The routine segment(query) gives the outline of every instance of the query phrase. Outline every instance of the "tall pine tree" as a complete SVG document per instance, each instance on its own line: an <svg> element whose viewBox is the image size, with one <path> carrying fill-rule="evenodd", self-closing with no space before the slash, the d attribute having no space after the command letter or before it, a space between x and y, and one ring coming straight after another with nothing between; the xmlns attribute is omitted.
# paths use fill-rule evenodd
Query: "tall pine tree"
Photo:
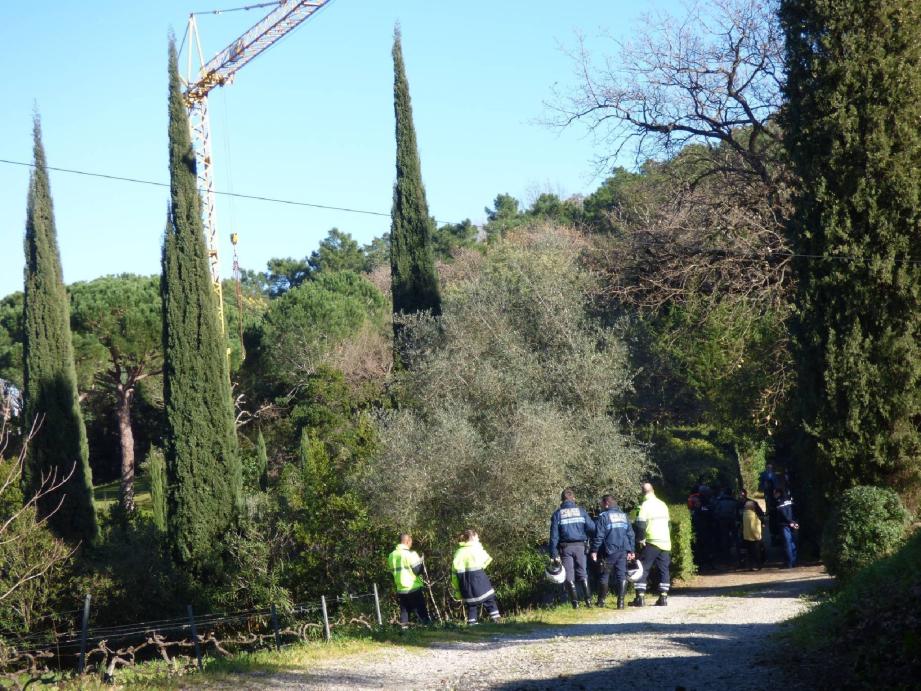
<svg viewBox="0 0 921 691"><path fill-rule="evenodd" d="M396 124L396 178L393 197L390 252L391 264L393 310L395 315L428 311L435 316L441 313L440 297L431 238L434 232L434 223L429 214L422 178L408 83L406 77L401 45L401 34L398 26L394 34L393 54L394 70L394 105ZM400 327L395 319L395 335L399 341Z"/></svg>
<svg viewBox="0 0 921 691"><path fill-rule="evenodd" d="M69 302L63 281L46 160L42 142L40 121L37 114L34 119L34 165L28 190L25 240L24 335L24 374L25 420L29 427L40 417L42 426L30 445L23 478L27 497L33 496L48 479L58 483L70 476L56 491L44 495L37 506L41 515L52 515L50 521L57 533L67 538L91 541L98 535L85 427L79 405L70 324Z"/></svg>
<svg viewBox="0 0 921 691"><path fill-rule="evenodd" d="M196 165L185 104L180 89L175 43L171 39L169 49L169 156L171 183L171 199L163 249L161 287L163 310L164 392L167 433L165 448L168 483L169 537L177 559L193 566L205 566L218 548L221 534L231 525L240 500L242 482L229 380L226 346L217 311L216 296L212 286L201 217L201 203L196 184Z"/></svg>
<svg viewBox="0 0 921 691"><path fill-rule="evenodd" d="M858 484L894 484L910 499L921 487L921 236L921 3L893 0L783 0L780 17L786 34L788 76L784 120L788 152L801 181L796 200L797 210L791 228L791 242L797 254L798 291L793 328L799 375L798 410L803 432L799 458L819 497Z"/></svg>

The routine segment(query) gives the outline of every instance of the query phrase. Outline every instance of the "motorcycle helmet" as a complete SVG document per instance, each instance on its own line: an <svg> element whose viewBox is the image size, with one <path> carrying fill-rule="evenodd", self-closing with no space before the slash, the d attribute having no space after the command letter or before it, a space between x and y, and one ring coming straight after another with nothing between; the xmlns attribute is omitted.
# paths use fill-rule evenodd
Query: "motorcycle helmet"
<svg viewBox="0 0 921 691"><path fill-rule="evenodd" d="M635 583L639 581L643 574L643 567L639 559L634 558L627 562L627 578L630 582Z"/></svg>
<svg viewBox="0 0 921 691"><path fill-rule="evenodd" d="M545 570L545 578L549 581L556 584L562 584L566 579L565 571L561 563L557 561L551 561Z"/></svg>

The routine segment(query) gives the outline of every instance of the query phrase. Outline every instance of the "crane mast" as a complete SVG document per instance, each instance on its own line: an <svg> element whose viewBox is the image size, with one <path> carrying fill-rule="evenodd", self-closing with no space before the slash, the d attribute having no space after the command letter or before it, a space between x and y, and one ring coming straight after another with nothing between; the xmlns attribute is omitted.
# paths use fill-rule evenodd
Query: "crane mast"
<svg viewBox="0 0 921 691"><path fill-rule="evenodd" d="M195 13L189 15L187 39L189 43L188 66L184 95L189 114L190 129L196 157L198 182L203 204L203 220L208 250L210 271L214 289L218 297L220 321L223 330L223 299L221 286L210 126L208 112L208 95L214 88L231 83L239 70L333 0L283 0L262 19L208 61L204 59ZM194 68L193 53L197 53L198 67Z"/></svg>

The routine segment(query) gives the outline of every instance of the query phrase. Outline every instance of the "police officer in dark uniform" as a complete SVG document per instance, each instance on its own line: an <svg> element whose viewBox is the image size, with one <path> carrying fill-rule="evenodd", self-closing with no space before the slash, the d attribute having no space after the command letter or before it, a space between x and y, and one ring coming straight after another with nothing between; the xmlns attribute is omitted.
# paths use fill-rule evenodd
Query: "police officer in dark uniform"
<svg viewBox="0 0 921 691"><path fill-rule="evenodd" d="M635 547L634 531L626 515L619 507L612 495L604 495L601 500L602 512L596 520L594 538L591 544L591 559L598 562L599 552L602 556L597 605L604 608L606 596L609 590L609 580L612 570L614 574L618 609L625 609L626 579L626 564L628 559L634 557ZM603 547L603 552L599 551Z"/></svg>
<svg viewBox="0 0 921 691"><path fill-rule="evenodd" d="M594 534L594 523L585 510L576 505L573 489L567 488L561 494L561 507L554 512L551 520L549 548L551 558L562 562L566 573L565 586L573 608L578 608L578 596L576 582L582 584L584 601L587 607L591 605L586 566L586 543Z"/></svg>

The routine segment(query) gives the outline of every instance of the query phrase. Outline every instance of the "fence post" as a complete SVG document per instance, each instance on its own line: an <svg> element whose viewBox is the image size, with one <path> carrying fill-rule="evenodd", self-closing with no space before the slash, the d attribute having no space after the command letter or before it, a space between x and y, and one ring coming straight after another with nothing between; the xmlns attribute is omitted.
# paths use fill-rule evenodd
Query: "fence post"
<svg viewBox="0 0 921 691"><path fill-rule="evenodd" d="M201 653L200 647L195 624L193 609L192 604L187 605L187 610L193 643L199 671L203 669Z"/></svg>
<svg viewBox="0 0 921 691"><path fill-rule="evenodd" d="M373 590L376 612L378 626L383 626L382 620L380 604L378 588L377 583L373 583Z"/></svg>
<svg viewBox="0 0 921 691"><path fill-rule="evenodd" d="M91 595L87 593L84 604L82 620L80 646L80 654L78 664L78 674L81 675L85 672L86 647L91 601Z"/></svg>
<svg viewBox="0 0 921 691"><path fill-rule="evenodd" d="M326 640L329 641L331 640L331 634L329 622L328 615L326 600L325 596L321 596L321 604L324 624L325 636Z"/></svg>
<svg viewBox="0 0 921 691"><path fill-rule="evenodd" d="M274 632L274 638L275 642L276 650L280 650L279 627L276 608L275 603L271 603L271 616L272 624Z"/></svg>

